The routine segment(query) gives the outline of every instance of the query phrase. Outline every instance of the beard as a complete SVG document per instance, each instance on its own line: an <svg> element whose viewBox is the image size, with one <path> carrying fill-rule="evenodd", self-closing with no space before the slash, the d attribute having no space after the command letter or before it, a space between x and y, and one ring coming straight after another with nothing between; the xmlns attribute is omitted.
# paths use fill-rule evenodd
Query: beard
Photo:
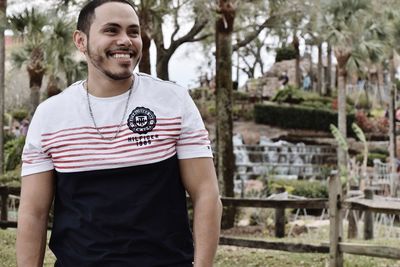
<svg viewBox="0 0 400 267"><path fill-rule="evenodd" d="M110 67L107 68L105 65L105 61L107 60L107 55L103 56L94 52L92 52L88 42L87 46L87 50L88 58L94 67L110 79L118 81L128 79L133 76L133 70L136 66L140 60L140 56L136 63L133 69L131 71L129 67L124 68L126 69L125 70L117 71L112 71Z"/></svg>

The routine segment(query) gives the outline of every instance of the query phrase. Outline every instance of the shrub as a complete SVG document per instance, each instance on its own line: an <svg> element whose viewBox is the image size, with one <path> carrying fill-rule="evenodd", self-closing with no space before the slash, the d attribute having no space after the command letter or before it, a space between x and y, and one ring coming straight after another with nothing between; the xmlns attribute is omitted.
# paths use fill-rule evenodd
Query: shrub
<svg viewBox="0 0 400 267"><path fill-rule="evenodd" d="M282 103L283 102L285 103L298 104L304 101L304 97L301 90L298 89L291 85L287 85L283 90L279 90L275 95L272 100L274 102Z"/></svg>
<svg viewBox="0 0 400 267"><path fill-rule="evenodd" d="M20 122L29 115L28 111L24 109L18 109L13 111L12 110L11 114L13 118Z"/></svg>
<svg viewBox="0 0 400 267"><path fill-rule="evenodd" d="M368 155L367 162L367 166L373 166L373 161L374 159L378 159L382 162L385 163L386 161L387 155L379 153L369 153ZM356 160L358 163L362 163L363 159L363 154L359 154L356 156Z"/></svg>
<svg viewBox="0 0 400 267"><path fill-rule="evenodd" d="M5 172L5 173L0 176L0 185L3 186L7 186L20 187L20 175L21 171L20 168L16 168L15 170Z"/></svg>
<svg viewBox="0 0 400 267"><path fill-rule="evenodd" d="M278 62L285 60L289 60L297 58L296 57L296 51L293 46L286 46L276 49L276 57L275 61Z"/></svg>
<svg viewBox="0 0 400 267"><path fill-rule="evenodd" d="M6 171L13 170L21 163L21 158L23 147L25 142L25 138L26 137L22 136L11 140L6 143L4 147L5 163L5 169Z"/></svg>
<svg viewBox="0 0 400 267"><path fill-rule="evenodd" d="M326 182L317 181L301 180L296 180L274 179L268 179L265 190L267 196L272 195L270 194L276 193L276 189L280 187L284 187L286 191L290 194L310 198L328 198L328 187Z"/></svg>
<svg viewBox="0 0 400 267"><path fill-rule="evenodd" d="M254 118L256 123L271 125L283 128L300 129L304 129L322 131L330 132L329 125L332 124L337 125L338 116L336 112L330 110L309 108L296 105L287 105L265 104L256 104L254 110ZM347 122L348 132L352 134L351 125L354 121L354 114L347 114Z"/></svg>

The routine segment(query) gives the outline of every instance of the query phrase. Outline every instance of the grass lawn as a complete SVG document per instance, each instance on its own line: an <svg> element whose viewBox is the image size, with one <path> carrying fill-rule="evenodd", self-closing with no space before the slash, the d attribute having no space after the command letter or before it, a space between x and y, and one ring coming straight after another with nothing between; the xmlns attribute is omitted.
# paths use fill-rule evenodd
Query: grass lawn
<svg viewBox="0 0 400 267"><path fill-rule="evenodd" d="M241 248L229 246L220 246L218 250L214 267L325 267L329 258L329 254L295 253L291 253L278 251L255 249ZM15 254L15 247L16 229L0 230L0 267L16 267ZM345 267L400 267L400 261L361 256L356 256L345 254ZM54 265L54 257L51 252L47 249L44 266L49 267Z"/></svg>

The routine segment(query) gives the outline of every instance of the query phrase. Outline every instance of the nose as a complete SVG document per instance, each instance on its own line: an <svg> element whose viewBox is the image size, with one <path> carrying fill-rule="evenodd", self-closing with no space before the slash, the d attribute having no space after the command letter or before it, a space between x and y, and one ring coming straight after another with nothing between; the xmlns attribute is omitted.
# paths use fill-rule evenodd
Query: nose
<svg viewBox="0 0 400 267"><path fill-rule="evenodd" d="M120 45L127 46L131 46L132 44L132 42L128 35L125 33L121 33L120 37L118 39L117 44Z"/></svg>

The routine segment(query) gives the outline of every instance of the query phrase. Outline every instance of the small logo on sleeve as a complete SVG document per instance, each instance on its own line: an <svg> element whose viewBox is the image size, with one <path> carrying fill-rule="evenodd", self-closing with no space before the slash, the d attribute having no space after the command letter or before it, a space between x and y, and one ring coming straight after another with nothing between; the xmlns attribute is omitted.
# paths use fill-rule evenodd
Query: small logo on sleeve
<svg viewBox="0 0 400 267"><path fill-rule="evenodd" d="M135 133L141 134L145 134L153 130L156 125L157 121L156 117L154 113L154 112L147 108L143 107L136 107L131 113L128 118L127 123L127 127Z"/></svg>

